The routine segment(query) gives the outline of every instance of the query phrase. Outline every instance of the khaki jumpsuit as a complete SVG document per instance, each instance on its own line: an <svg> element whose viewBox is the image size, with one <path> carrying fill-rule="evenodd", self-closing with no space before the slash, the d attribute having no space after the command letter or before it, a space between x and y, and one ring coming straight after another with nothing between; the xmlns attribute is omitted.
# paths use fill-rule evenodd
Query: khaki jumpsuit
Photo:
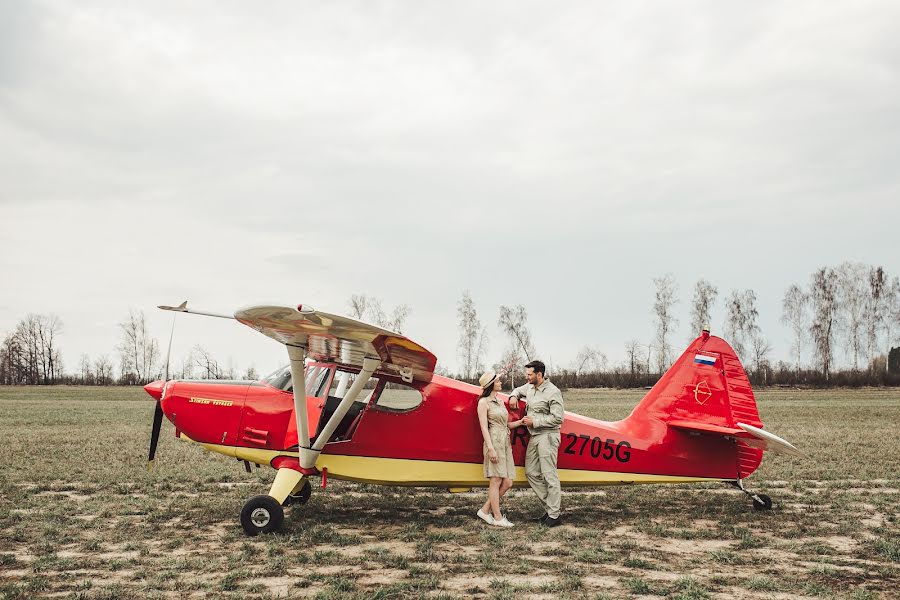
<svg viewBox="0 0 900 600"><path fill-rule="evenodd" d="M528 428L530 438L526 452L525 471L528 482L550 517L559 518L561 508L561 486L557 471L557 461L560 442L560 429L564 416L564 404L560 390L546 378L540 386L527 384L517 388L510 394L510 398L524 398L526 403L526 416L532 417L534 424Z"/></svg>
<svg viewBox="0 0 900 600"><path fill-rule="evenodd" d="M503 401L494 396L486 397L488 430L491 441L498 458L496 464L490 461L487 442L483 443L484 461L484 474L486 478L497 477L515 479L515 467L511 447L510 432L508 428L508 411Z"/></svg>

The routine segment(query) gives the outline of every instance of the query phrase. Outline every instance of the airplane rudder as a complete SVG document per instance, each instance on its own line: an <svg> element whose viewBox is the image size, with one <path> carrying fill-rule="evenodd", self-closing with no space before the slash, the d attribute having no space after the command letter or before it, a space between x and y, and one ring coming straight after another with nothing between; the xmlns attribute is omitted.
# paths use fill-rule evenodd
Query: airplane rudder
<svg viewBox="0 0 900 600"><path fill-rule="evenodd" d="M694 340L639 404L633 414L656 417L663 421L688 421L725 427L734 427L736 422L743 422L753 425L760 422L749 380L734 350L723 339L705 333Z"/></svg>

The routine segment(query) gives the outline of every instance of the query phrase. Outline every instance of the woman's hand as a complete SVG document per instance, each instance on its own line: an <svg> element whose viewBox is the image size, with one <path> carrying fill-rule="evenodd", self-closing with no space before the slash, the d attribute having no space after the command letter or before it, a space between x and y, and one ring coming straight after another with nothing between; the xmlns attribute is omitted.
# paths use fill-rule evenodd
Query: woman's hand
<svg viewBox="0 0 900 600"><path fill-rule="evenodd" d="M490 461L493 463L497 463L498 461L498 456L495 450L496 449L490 448L488 451Z"/></svg>
<svg viewBox="0 0 900 600"><path fill-rule="evenodd" d="M508 422L508 428L511 429L515 429L521 426L523 422L522 419L514 421Z"/></svg>

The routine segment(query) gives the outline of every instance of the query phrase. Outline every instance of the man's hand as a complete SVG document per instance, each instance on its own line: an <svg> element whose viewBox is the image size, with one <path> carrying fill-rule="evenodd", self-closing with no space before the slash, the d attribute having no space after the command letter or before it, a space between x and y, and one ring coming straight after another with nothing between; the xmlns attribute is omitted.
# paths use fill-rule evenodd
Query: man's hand
<svg viewBox="0 0 900 600"><path fill-rule="evenodd" d="M530 416L526 416L522 419L522 423L527 426L533 426L534 424L533 418Z"/></svg>
<svg viewBox="0 0 900 600"><path fill-rule="evenodd" d="M510 395L509 400L509 407L513 409L518 409L518 398Z"/></svg>

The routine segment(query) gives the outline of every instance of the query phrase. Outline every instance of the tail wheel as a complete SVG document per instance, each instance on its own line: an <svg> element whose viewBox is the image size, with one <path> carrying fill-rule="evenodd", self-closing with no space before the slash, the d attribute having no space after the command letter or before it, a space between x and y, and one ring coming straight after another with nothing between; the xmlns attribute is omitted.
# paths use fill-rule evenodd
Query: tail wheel
<svg viewBox="0 0 900 600"><path fill-rule="evenodd" d="M753 497L753 506L754 510L770 510L773 505L771 497L767 495L763 494L758 494Z"/></svg>
<svg viewBox="0 0 900 600"><path fill-rule="evenodd" d="M241 525L246 533L252 537L263 533L270 533L277 530L283 521L284 515L281 505L273 498L267 495L259 495L251 498L245 503L240 516Z"/></svg>
<svg viewBox="0 0 900 600"><path fill-rule="evenodd" d="M295 504L303 505L307 503L311 496L312 489L310 481L306 478L300 490L295 494L290 495L285 499L284 506L289 506Z"/></svg>

